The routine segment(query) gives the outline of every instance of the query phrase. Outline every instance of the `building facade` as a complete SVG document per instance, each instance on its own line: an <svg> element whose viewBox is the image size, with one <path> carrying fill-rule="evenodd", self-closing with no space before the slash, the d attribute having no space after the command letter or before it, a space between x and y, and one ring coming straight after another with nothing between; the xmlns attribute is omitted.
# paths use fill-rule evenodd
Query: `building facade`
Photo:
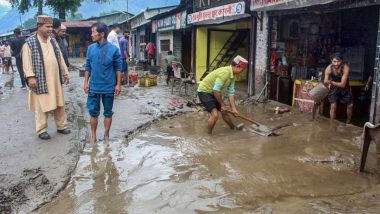
<svg viewBox="0 0 380 214"><path fill-rule="evenodd" d="M193 13L187 15L187 21L188 25L192 25L195 38L195 50L193 63L196 73L196 77L198 81L204 78L211 71L219 67L230 65L231 61L236 55L240 55L252 62L250 50L252 46L252 38L251 34L252 26L252 21L249 9L250 1L216 0L205 1L199 0L192 0ZM253 70L250 65L250 69L238 75L236 87L245 94L252 95L252 84L254 81L252 77Z"/></svg>
<svg viewBox="0 0 380 214"><path fill-rule="evenodd" d="M354 0L340 1L334 0L308 1L286 0L271 1L251 0L251 9L257 22L256 28L257 34L255 53L255 88L256 94L268 84L267 93L269 98L297 107L306 112L311 111L313 103L307 92L316 85L323 76L325 68L330 64L330 54L337 52L341 53L345 62L350 66L350 72L349 83L351 87L354 99L354 117L367 121L378 123L380 119L379 98L379 71L379 45L380 38L378 34L379 30L379 1ZM372 95L363 93L362 89L366 84L369 77L374 77ZM329 102L325 100L321 113L328 116ZM338 107L338 117L345 117L345 108Z"/></svg>

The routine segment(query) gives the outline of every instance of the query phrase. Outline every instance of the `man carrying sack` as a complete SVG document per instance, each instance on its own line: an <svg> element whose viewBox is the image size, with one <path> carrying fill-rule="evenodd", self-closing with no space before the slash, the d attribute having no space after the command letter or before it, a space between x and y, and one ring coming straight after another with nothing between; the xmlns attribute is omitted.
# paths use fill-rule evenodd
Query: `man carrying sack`
<svg viewBox="0 0 380 214"><path fill-rule="evenodd" d="M53 111L58 133L65 134L69 134L70 131L67 127L67 118L64 105L64 98L62 84L69 83L68 70L60 50L59 45L55 39L50 37L53 29L52 25L53 21L52 17L42 15L37 17L37 33L26 40L22 50L23 67L30 90L28 100L30 110L35 112L36 131L40 139L46 140L50 139L50 135L47 132L47 127L48 113Z"/></svg>
<svg viewBox="0 0 380 214"><path fill-rule="evenodd" d="M234 93L235 93L235 85L236 75L241 73L247 68L248 62L247 60L240 56L236 56L233 60L230 66L222 67L215 70L208 74L201 82L198 88L198 95L200 100L202 104L210 114L208 121L208 133L211 134L218 118L218 111L220 111L222 115L223 120L228 124L231 129L234 129L235 127L230 118L228 114L228 110L224 102L222 97L222 93L226 93L229 99L231 110L237 117L239 114L236 108Z"/></svg>

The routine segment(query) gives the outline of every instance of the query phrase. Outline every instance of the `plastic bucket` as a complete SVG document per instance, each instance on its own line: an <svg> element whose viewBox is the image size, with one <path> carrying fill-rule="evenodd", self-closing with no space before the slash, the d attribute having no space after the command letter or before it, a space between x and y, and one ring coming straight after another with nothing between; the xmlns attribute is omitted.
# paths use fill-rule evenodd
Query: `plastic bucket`
<svg viewBox="0 0 380 214"><path fill-rule="evenodd" d="M308 92L309 96L317 103L321 102L328 94L329 92L329 90L324 84L320 83Z"/></svg>

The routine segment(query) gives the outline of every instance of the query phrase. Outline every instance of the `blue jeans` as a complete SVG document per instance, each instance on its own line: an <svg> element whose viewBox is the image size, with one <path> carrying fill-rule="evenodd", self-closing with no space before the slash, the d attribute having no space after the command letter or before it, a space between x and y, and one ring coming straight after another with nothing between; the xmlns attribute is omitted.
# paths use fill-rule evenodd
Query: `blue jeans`
<svg viewBox="0 0 380 214"><path fill-rule="evenodd" d="M104 116L109 118L112 117L113 114L112 107L113 109L114 95L113 93L105 94L101 94L93 93L89 92L88 95L87 103L87 107L92 118L93 117L98 117L100 114L100 101L102 101L104 110L103 114Z"/></svg>

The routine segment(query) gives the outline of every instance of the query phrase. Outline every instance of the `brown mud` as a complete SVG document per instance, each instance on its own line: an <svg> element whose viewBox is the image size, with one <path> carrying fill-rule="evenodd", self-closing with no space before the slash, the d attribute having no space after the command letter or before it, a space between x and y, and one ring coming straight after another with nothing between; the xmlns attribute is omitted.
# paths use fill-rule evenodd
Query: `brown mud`
<svg viewBox="0 0 380 214"><path fill-rule="evenodd" d="M89 136L88 124L89 118L85 105L87 96L83 91L83 78L79 77L78 70L73 70L70 75L71 81L69 85L64 85L66 109L68 116L69 126L72 130L72 134L68 135L57 134L55 125L51 115L49 119L49 126L48 131L53 138L48 141L39 140L35 133L33 112L29 112L27 108L27 90L20 89L20 81L17 73L10 75L0 75L0 84L3 88L0 97L0 121L1 148L0 153L0 213L29 213L47 203L57 196L67 185L78 162L80 155ZM115 115L111 135L117 138L122 138L127 133L132 133L136 129L161 118L172 117L183 112L192 110L184 106L185 102L169 92L166 86L159 86L154 88L135 88L123 87L121 96L116 98L114 108ZM83 65L83 60L70 59L71 63L79 66ZM183 105L175 107L169 104L173 100ZM101 127L98 134L99 140L103 138L103 131Z"/></svg>
<svg viewBox="0 0 380 214"><path fill-rule="evenodd" d="M358 173L361 128L336 122L321 118L314 122L310 121L311 115L294 112L277 115L273 112L274 103L240 107L240 113L248 116L269 127L275 127L281 124L291 123L295 126L284 127L276 132L280 136L268 137L260 136L247 130L243 131L230 130L222 121L218 121L213 136L205 133L207 114L201 112L188 114L168 120L159 121L134 133L134 137L120 138L116 137L107 142L101 141L96 144L87 144L71 180L66 189L52 202L41 208L37 213L266 213L377 213L380 208L380 191L376 173L375 155L372 147L367 166L367 173ZM234 118L236 124L244 121Z"/></svg>

